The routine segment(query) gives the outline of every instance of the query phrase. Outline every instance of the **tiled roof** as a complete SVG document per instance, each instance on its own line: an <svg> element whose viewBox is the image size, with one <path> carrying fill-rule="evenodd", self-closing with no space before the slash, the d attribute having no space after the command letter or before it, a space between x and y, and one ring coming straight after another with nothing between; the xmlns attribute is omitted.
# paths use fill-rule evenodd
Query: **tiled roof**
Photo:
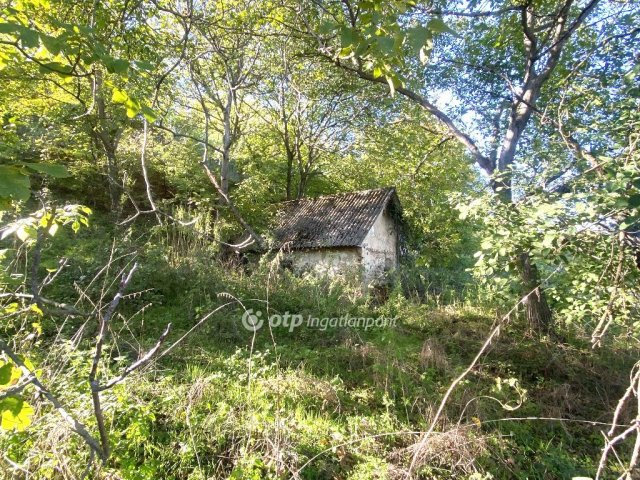
<svg viewBox="0 0 640 480"><path fill-rule="evenodd" d="M387 206L391 200L399 212L399 203L394 187L383 188L284 202L279 213L279 223L275 231L276 247L279 248L284 245L292 249L304 249L360 246L378 216Z"/></svg>

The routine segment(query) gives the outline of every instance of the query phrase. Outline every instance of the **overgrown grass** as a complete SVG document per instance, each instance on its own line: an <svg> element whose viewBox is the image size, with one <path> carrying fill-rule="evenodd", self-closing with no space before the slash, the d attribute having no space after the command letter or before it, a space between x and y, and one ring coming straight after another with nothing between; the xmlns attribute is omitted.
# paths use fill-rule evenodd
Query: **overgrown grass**
<svg viewBox="0 0 640 480"><path fill-rule="evenodd" d="M399 287L382 303L362 295L347 282L295 277L268 260L250 266L221 264L207 245L175 248L168 236L148 243L131 232L127 240L119 242L113 257L122 256L103 277L109 279L136 254L141 267L131 288L140 293L127 297L113 325L104 377L112 376L152 344L169 321L174 327L168 344L189 330L203 315L229 300L222 292L233 294L248 308L281 314L286 312L323 317L397 317L394 328L335 328L259 329L255 334L241 326L242 309L235 303L217 313L167 355L103 395L113 451L112 459L96 474L96 478L151 479L274 479L299 477L307 479L403 479L412 457L417 454L420 478L493 478L546 479L593 475L602 440L599 431L605 427L579 421L607 421L627 381L626 374L638 353L610 346L595 352L569 331L564 345L528 336L522 322L514 317L481 363L455 391L428 445L421 451L414 450L419 433L427 429L444 391L475 355L495 320L490 312L459 301L453 306L407 300ZM45 402L33 401L38 407L33 425L27 431L0 435L4 478L23 478L28 470L32 478L76 478L88 461L88 451ZM92 425L87 380L95 324L46 318L38 351L46 352L34 359L45 380L77 416ZM72 285L94 297L115 288L101 277L86 288L109 255L109 248L88 237L62 243L50 256L63 252L74 259L59 285ZM54 286L46 294L66 301L76 298L78 293ZM536 420L508 420L514 417L540 417ZM82 328L82 342L73 336Z"/></svg>

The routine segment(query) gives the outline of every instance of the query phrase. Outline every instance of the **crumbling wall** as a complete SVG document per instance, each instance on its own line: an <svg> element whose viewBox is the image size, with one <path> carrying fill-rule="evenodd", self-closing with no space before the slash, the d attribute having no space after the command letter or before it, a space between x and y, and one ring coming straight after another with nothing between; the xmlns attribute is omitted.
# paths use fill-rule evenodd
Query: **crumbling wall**
<svg viewBox="0 0 640 480"><path fill-rule="evenodd" d="M296 251L292 252L288 257L294 272L299 273L312 272L320 276L328 276L347 275L359 269L361 265L361 257L360 248L355 247L351 248L345 248L315 249Z"/></svg>
<svg viewBox="0 0 640 480"><path fill-rule="evenodd" d="M397 250L398 239L396 223L386 210L377 218L362 244L362 253L363 281L366 287L373 284L385 283L387 273L395 269L398 263L398 248Z"/></svg>

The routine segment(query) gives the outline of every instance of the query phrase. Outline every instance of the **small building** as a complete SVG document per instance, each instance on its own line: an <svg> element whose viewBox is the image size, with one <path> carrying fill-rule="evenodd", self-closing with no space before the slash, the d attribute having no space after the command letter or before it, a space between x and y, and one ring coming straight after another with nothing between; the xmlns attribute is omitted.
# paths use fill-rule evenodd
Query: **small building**
<svg viewBox="0 0 640 480"><path fill-rule="evenodd" d="M284 250L287 254L287 260L294 271L299 273L307 271L329 276L342 275L355 271L359 274L365 287L383 283L388 273L398 266L401 225L401 206L394 187L377 189L289 201L282 204L278 219L278 225L274 233L276 248Z"/></svg>

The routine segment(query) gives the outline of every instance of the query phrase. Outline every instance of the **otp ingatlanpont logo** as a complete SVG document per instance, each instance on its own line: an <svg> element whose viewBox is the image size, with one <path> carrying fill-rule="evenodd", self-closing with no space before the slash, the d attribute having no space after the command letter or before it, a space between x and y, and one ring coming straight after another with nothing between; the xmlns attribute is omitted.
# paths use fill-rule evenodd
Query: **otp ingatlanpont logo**
<svg viewBox="0 0 640 480"><path fill-rule="evenodd" d="M245 329L254 332L258 330L262 327L264 321L261 317L263 312L257 310L254 315L253 309L249 309L244 312L241 321Z"/></svg>

